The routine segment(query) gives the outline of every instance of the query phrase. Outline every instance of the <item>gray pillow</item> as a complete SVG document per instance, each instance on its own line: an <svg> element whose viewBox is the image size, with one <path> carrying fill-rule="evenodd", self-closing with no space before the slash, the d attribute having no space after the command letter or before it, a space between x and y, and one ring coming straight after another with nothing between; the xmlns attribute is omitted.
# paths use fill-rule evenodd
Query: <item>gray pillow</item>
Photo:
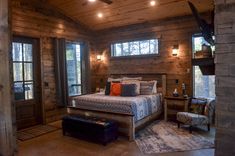
<svg viewBox="0 0 235 156"><path fill-rule="evenodd" d="M137 96L136 90L137 86L136 84L122 84L121 87L121 96L127 97L136 96Z"/></svg>
<svg viewBox="0 0 235 156"><path fill-rule="evenodd" d="M141 82L140 85L140 94L143 95L149 95L153 94L153 90L155 85L153 84L156 82Z"/></svg>

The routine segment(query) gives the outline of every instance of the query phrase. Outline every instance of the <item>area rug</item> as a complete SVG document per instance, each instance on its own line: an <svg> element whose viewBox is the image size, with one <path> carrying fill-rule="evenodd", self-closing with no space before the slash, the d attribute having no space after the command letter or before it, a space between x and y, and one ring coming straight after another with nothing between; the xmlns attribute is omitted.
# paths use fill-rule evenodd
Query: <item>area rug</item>
<svg viewBox="0 0 235 156"><path fill-rule="evenodd" d="M49 125L41 125L37 126L30 128L22 130L17 132L17 136L18 140L25 141L39 136L55 131L59 129L60 128Z"/></svg>
<svg viewBox="0 0 235 156"><path fill-rule="evenodd" d="M143 130L138 132L136 136L136 142L139 148L143 153L148 154L164 153L171 152L175 152L193 150L209 148L213 148L214 146L214 141L213 139L209 139L203 136L196 132L193 132L191 135L186 129L178 128L176 123L170 122L161 121L157 121L152 124Z"/></svg>

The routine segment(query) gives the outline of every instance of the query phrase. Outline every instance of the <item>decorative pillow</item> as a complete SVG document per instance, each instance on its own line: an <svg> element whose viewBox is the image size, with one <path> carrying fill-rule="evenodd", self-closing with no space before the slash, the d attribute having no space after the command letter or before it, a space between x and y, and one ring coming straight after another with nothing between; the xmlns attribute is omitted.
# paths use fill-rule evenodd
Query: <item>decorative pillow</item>
<svg viewBox="0 0 235 156"><path fill-rule="evenodd" d="M139 95L140 93L140 81L136 80L125 80L121 82L123 83L121 84L135 84L137 86L136 89L136 94Z"/></svg>
<svg viewBox="0 0 235 156"><path fill-rule="evenodd" d="M114 83L120 83L120 81L110 81L112 82L107 81L106 84L105 91L105 95L110 95L110 92L111 82Z"/></svg>
<svg viewBox="0 0 235 156"><path fill-rule="evenodd" d="M147 82L141 82L140 85L140 94L143 95L149 95L153 94L154 86L155 86L155 82L149 82L145 81Z"/></svg>
<svg viewBox="0 0 235 156"><path fill-rule="evenodd" d="M142 79L142 77L124 77L121 79L125 81L126 80L137 80L141 81Z"/></svg>
<svg viewBox="0 0 235 156"><path fill-rule="evenodd" d="M120 96L121 94L121 83L111 83L110 91L111 89L110 95L113 96Z"/></svg>
<svg viewBox="0 0 235 156"><path fill-rule="evenodd" d="M105 90L105 95L110 95L110 92L111 82L108 82L107 80Z"/></svg>
<svg viewBox="0 0 235 156"><path fill-rule="evenodd" d="M206 99L199 99L193 98L191 101L190 108L190 112L197 114L199 114L204 115L205 105L206 107L207 101Z"/></svg>
<svg viewBox="0 0 235 156"><path fill-rule="evenodd" d="M153 90L153 94L157 94L157 81L156 80L153 80L149 82L154 82Z"/></svg>
<svg viewBox="0 0 235 156"><path fill-rule="evenodd" d="M121 92L121 96L126 96L124 97L131 96L137 96L136 89L137 88L136 84L122 84Z"/></svg>

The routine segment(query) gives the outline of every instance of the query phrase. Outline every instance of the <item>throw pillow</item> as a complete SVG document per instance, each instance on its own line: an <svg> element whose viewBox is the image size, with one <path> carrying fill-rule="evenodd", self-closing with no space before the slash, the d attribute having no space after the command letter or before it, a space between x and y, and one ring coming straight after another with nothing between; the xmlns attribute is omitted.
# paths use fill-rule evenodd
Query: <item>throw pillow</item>
<svg viewBox="0 0 235 156"><path fill-rule="evenodd" d="M113 96L120 96L121 94L121 83L111 83L111 90L110 95Z"/></svg>
<svg viewBox="0 0 235 156"><path fill-rule="evenodd" d="M150 82L146 81L142 81L140 84L140 94L143 95L150 95L156 93L156 89L153 88L156 88L156 82L154 81L148 81Z"/></svg>
<svg viewBox="0 0 235 156"><path fill-rule="evenodd" d="M136 89L136 94L139 95L140 93L140 81L136 80L125 80L121 82L123 83L121 84L135 84L137 86Z"/></svg>
<svg viewBox="0 0 235 156"><path fill-rule="evenodd" d="M108 82L107 80L105 90L105 95L110 95L110 92L111 82Z"/></svg>
<svg viewBox="0 0 235 156"><path fill-rule="evenodd" d="M205 105L206 107L207 101L206 99L199 99L193 98L191 101L190 108L190 112L197 114L199 114L204 115Z"/></svg>
<svg viewBox="0 0 235 156"><path fill-rule="evenodd" d="M136 89L137 88L136 84L122 84L121 92L121 96L126 96L124 97L133 96L137 96Z"/></svg>

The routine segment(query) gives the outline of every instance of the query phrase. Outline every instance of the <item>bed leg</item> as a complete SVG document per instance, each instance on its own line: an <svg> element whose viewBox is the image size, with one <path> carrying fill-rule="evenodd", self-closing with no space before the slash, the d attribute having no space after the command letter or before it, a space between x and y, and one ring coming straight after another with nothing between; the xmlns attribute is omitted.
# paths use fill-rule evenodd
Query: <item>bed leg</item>
<svg viewBox="0 0 235 156"><path fill-rule="evenodd" d="M135 139L135 126L134 117L131 117L130 122L129 133L128 137L129 135L129 141L134 141Z"/></svg>

